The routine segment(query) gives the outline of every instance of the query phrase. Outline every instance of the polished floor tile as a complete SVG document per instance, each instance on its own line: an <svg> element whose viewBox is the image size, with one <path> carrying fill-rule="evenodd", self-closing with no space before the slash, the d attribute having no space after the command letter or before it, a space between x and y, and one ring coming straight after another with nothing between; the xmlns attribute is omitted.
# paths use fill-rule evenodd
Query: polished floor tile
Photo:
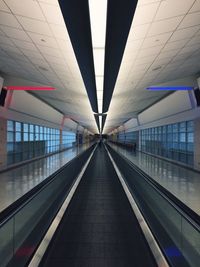
<svg viewBox="0 0 200 267"><path fill-rule="evenodd" d="M30 190L59 169L75 157L80 153L85 150L91 145L85 144L79 147L71 148L67 150L60 153L55 154L42 159L37 160L22 166L0 173L0 212L2 211Z"/></svg>
<svg viewBox="0 0 200 267"><path fill-rule="evenodd" d="M161 159L152 156L141 152L135 152L126 150L126 149L113 144L109 143L110 146L127 158L161 185L173 194L180 200L199 215L200 215L200 173Z"/></svg>

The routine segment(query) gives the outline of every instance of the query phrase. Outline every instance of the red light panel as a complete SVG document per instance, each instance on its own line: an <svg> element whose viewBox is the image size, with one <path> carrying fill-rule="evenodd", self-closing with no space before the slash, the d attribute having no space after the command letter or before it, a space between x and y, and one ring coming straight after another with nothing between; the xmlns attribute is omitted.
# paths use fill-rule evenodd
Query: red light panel
<svg viewBox="0 0 200 267"><path fill-rule="evenodd" d="M8 86L3 88L6 88L4 89L11 90L17 90L32 91L51 91L56 89L52 87L43 87L27 86Z"/></svg>

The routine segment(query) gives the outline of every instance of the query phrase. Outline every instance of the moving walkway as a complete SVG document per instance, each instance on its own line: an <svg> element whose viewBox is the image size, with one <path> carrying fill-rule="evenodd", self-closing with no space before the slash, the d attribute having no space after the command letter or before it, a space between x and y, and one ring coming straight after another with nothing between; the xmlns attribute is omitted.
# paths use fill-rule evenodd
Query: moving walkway
<svg viewBox="0 0 200 267"><path fill-rule="evenodd" d="M167 194L163 188L159 187L110 147L102 145L94 145L74 159L26 196L6 213L1 214L0 229L1 246L0 253L1 266L112 266L134 266L145 267L158 266L158 260L152 250L151 245L147 242L142 230L129 201L118 178L120 172L129 191L132 195L153 234L168 265L177 267L196 266L200 258L200 243L199 218L178 203ZM46 234L60 208L71 193L75 183L77 187L59 224L42 257L39 250ZM34 265L34 259L40 255L39 265ZM76 184L78 176L81 182ZM82 169L82 179L79 174ZM117 170L113 164L114 160Z"/></svg>

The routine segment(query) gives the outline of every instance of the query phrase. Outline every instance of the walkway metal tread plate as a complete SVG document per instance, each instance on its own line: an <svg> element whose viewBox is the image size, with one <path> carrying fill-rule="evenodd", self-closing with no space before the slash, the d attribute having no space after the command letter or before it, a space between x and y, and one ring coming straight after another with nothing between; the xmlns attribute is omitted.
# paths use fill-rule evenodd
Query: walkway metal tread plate
<svg viewBox="0 0 200 267"><path fill-rule="evenodd" d="M40 266L50 266L91 267L128 267L132 266L137 267L152 267L156 265L145 240L141 232L140 228L125 194L116 174L112 164L104 148L105 147L98 147L86 170L78 187L55 235L48 249Z"/></svg>

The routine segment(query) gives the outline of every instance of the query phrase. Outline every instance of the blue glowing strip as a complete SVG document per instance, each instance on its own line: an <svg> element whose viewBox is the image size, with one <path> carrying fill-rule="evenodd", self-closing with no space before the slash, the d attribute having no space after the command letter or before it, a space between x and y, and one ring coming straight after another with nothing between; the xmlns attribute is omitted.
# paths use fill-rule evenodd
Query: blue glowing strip
<svg viewBox="0 0 200 267"><path fill-rule="evenodd" d="M182 257L182 254L180 250L176 247L169 247L164 249L165 253L167 256L172 258L173 257Z"/></svg>
<svg viewBox="0 0 200 267"><path fill-rule="evenodd" d="M185 86L166 86L161 87L149 87L145 89L150 90L156 91L163 90L171 91L169 90L175 91L179 91L179 90L183 91L187 90L191 90L195 89L193 87Z"/></svg>

